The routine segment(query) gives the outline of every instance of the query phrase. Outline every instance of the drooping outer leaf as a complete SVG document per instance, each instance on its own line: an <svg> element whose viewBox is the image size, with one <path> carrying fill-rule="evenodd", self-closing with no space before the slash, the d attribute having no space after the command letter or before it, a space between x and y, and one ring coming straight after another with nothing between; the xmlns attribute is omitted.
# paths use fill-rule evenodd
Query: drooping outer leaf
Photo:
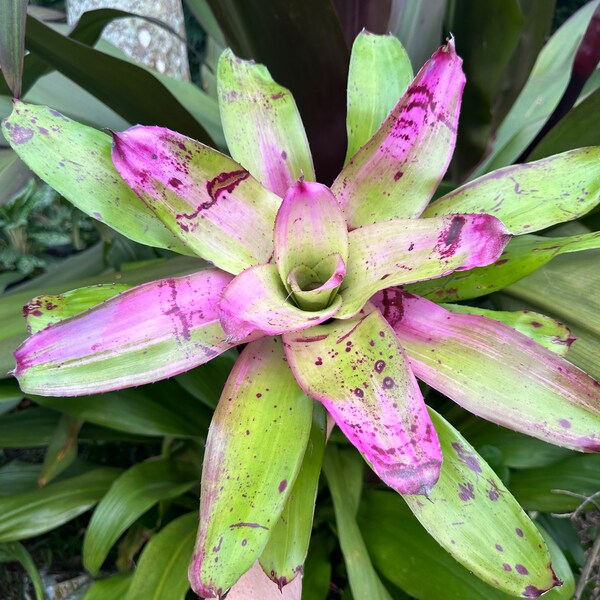
<svg viewBox="0 0 600 600"><path fill-rule="evenodd" d="M511 328L483 316L452 313L434 303L397 289L390 289L378 294L373 300L393 328L409 358L411 367L418 377L471 412L488 420L557 445L581 451L600 452L600 384L575 366Z"/></svg>
<svg viewBox="0 0 600 600"><path fill-rule="evenodd" d="M414 76L409 57L397 38L392 35L376 35L364 30L355 38L352 48L348 79L347 106L347 117L346 122L348 141L346 162L372 137L406 90Z"/></svg>
<svg viewBox="0 0 600 600"><path fill-rule="evenodd" d="M508 593L527 598L536 598L546 591L561 584L553 571L548 550L538 530L498 477L460 434L431 408L429 411L440 440L443 456L443 462L440 478L427 500L413 496L403 496L409 507L428 532L457 560L480 578Z"/></svg>
<svg viewBox="0 0 600 600"><path fill-rule="evenodd" d="M209 360L234 345L228 341L219 321L218 302L223 289L231 280L231 276L216 269L209 269L192 275L147 283L127 291L92 309L42 330L24 342L15 353L17 364L15 373L24 391L44 395L79 395L108 391L154 381L175 375Z"/></svg>
<svg viewBox="0 0 600 600"><path fill-rule="evenodd" d="M531 233L561 222L575 219L587 213L600 202L600 146L574 150L535 162L511 166L493 172L466 184L428 206L422 215L429 217L455 213L488 213L500 218L512 234Z"/></svg>
<svg viewBox="0 0 600 600"><path fill-rule="evenodd" d="M265 66L238 59L229 48L221 55L218 65L218 88L220 113L228 148L233 158L242 165L268 189L280 196L303 174L310 182L315 179L314 167L304 128L293 97L288 90L274 82Z"/></svg>
<svg viewBox="0 0 600 600"><path fill-rule="evenodd" d="M196 141L164 128L139 126L114 135L113 161L121 176L163 223L197 254L225 270L235 274L252 265L267 262L273 250L273 226L280 199L260 185L247 170L226 156Z"/></svg>
<svg viewBox="0 0 600 600"><path fill-rule="evenodd" d="M27 10L27 0L18 0L16 1L3 3L0 13L0 69L14 97L20 97L21 91L21 82L23 65L25 29Z"/></svg>
<svg viewBox="0 0 600 600"><path fill-rule="evenodd" d="M189 574L193 590L202 597L221 596L259 558L281 514L300 468L311 428L312 402L297 385L285 359L281 340L277 338L264 338L248 345L240 356L230 375L214 415L208 437L203 466L199 532Z"/></svg>
<svg viewBox="0 0 600 600"><path fill-rule="evenodd" d="M187 254L192 254L181 241L165 227L121 179L112 163L110 155L111 138L106 134L68 119L53 109L16 102L11 116L2 121L2 132L22 160L42 179L83 212L108 225L129 238L147 245L164 248Z"/></svg>
<svg viewBox="0 0 600 600"><path fill-rule="evenodd" d="M346 318L356 313L372 294L382 289L395 285L436 278L451 272L464 270L492 263L499 257L510 237L507 231L499 220L489 215L451 215L429 219L407 219L384 222L362 227L350 232L348 269L340 290L344 302L337 318Z"/></svg>
<svg viewBox="0 0 600 600"><path fill-rule="evenodd" d="M439 446L416 381L409 368L403 351L392 330L378 310L349 320L316 326L299 334L293 333L283 335L287 358L297 380L307 394L322 402L339 427L365 458L385 483L401 493L426 494L437 481L440 465Z"/></svg>
<svg viewBox="0 0 600 600"><path fill-rule="evenodd" d="M274 527L268 542L260 558L260 563L263 570L281 589L303 572L303 566L307 554L312 531L313 517L326 440L326 414L322 405L315 403L313 407L313 421L310 436L303 459L302 465L280 518Z"/></svg>
<svg viewBox="0 0 600 600"><path fill-rule="evenodd" d="M600 231L565 237L548 237L525 235L512 239L506 247L497 261L490 265L474 269L464 273L454 273L434 281L423 281L412 285L407 289L417 294L441 302L451 302L478 297L504 288L529 275L560 254L600 248Z"/></svg>
<svg viewBox="0 0 600 600"><path fill-rule="evenodd" d="M386 220L419 216L443 177L454 148L457 122L464 79L461 68L462 61L455 53L453 39L440 48L418 73L411 85L371 140L348 162L331 188L344 211L349 225L355 227Z"/></svg>
<svg viewBox="0 0 600 600"><path fill-rule="evenodd" d="M11 542L0 545L0 563L5 562L18 561L26 571L34 588L36 600L45 600L44 586L36 564L31 555L21 543L17 542Z"/></svg>
<svg viewBox="0 0 600 600"><path fill-rule="evenodd" d="M290 299L288 293L279 276L276 265L266 264L253 267L240 274L225 289L220 302L221 324L231 340L240 340L249 335L275 335L285 332L301 330L325 321L337 313L341 304L341 298L337 297L330 306L321 310L308 312L296 307Z"/></svg>

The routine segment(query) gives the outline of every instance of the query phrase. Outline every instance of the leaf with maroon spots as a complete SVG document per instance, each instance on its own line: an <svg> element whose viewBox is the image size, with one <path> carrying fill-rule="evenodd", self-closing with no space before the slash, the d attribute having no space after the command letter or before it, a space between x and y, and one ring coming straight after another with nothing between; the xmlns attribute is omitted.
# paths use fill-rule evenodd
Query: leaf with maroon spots
<svg viewBox="0 0 600 600"><path fill-rule="evenodd" d="M453 39L447 45L440 47L419 72L406 92L375 134L346 165L333 184L332 190L345 212L349 226L355 227L392 219L417 217L421 214L442 179L454 149L461 96L465 81L461 66L462 62L455 52Z"/></svg>
<svg viewBox="0 0 600 600"><path fill-rule="evenodd" d="M204 363L236 344L228 340L219 320L218 302L223 289L233 277L216 269L209 269L192 275L160 280L135 287L91 309L50 326L30 337L15 352L17 363L15 373L23 391L47 396L82 395L130 387L170 377Z"/></svg>
<svg viewBox="0 0 600 600"><path fill-rule="evenodd" d="M301 467L311 428L313 403L297 385L285 359L281 340L277 338L264 338L248 345L237 360L225 386L210 427L204 458L200 507L200 526L193 558L189 570L189 577L193 590L202 597L221 596L248 570L261 555L282 512Z"/></svg>
<svg viewBox="0 0 600 600"><path fill-rule="evenodd" d="M372 300L389 322L409 357L410 364L416 376L474 414L498 424L557 445L585 452L600 452L600 384L577 367L524 335L501 323L483 316L453 313L432 302L397 289L390 289L376 295Z"/></svg>
<svg viewBox="0 0 600 600"><path fill-rule="evenodd" d="M600 201L600 146L578 149L530 163L510 166L490 173L464 185L429 205L422 216L430 217L456 213L488 213L500 218L512 234L532 233L559 223L576 219L593 209Z"/></svg>
<svg viewBox="0 0 600 600"><path fill-rule="evenodd" d="M109 135L71 120L50 108L15 102L12 114L2 121L2 132L20 158L43 180L79 209L134 241L151 246L168 249L185 254L194 255L183 242L160 222L151 211L121 179L111 160L111 139Z"/></svg>
<svg viewBox="0 0 600 600"><path fill-rule="evenodd" d="M439 480L426 499L418 496L403 496L408 506L432 537L461 564L480 578L506 593L527 598L536 598L546 591L561 584L552 569L550 555L539 531L491 468L450 424L430 408L429 413L437 431L443 453L443 463Z"/></svg>
<svg viewBox="0 0 600 600"><path fill-rule="evenodd" d="M302 465L280 518L273 530L268 543L260 558L260 563L265 573L281 588L288 584L303 572L303 566L307 554L312 531L313 517L326 440L326 413L323 407L316 401L313 407L313 422L310 436L303 459ZM280 484L281 487L287 486L287 482Z"/></svg>
<svg viewBox="0 0 600 600"><path fill-rule="evenodd" d="M195 253L228 272L235 274L250 266L267 262L273 253L273 225L281 199L261 186L247 170L228 157L190 138L164 128L136 126L124 132L115 134L112 155L114 164L125 181L140 197L152 212Z"/></svg>
<svg viewBox="0 0 600 600"><path fill-rule="evenodd" d="M404 353L393 331L377 310L346 321L335 321L329 324L316 326L300 333L290 333L283 336L287 358L298 382L308 395L321 401L340 428L361 453L384 482L401 493L426 494L436 482L440 466L439 446L418 386L407 364Z"/></svg>
<svg viewBox="0 0 600 600"><path fill-rule="evenodd" d="M235 56L231 50L226 49L218 61L218 89L220 113L228 148L233 158L249 170L252 175L268 189L280 196L302 175L309 181L314 181L315 177L309 145L300 116L293 97L287 89L274 82L267 68L252 61L245 61Z"/></svg>
<svg viewBox="0 0 600 600"><path fill-rule="evenodd" d="M428 219L406 219L383 222L358 228L350 232L348 269L340 290L344 302L337 318L346 318L356 313L374 293L391 286L441 277L446 274L492 263L499 257L510 236L500 221L490 215L455 215Z"/></svg>

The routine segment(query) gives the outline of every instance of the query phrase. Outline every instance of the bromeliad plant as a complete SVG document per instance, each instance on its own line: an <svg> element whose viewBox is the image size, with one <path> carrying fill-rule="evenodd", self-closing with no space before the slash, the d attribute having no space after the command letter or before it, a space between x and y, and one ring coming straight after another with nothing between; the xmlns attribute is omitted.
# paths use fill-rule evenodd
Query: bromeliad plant
<svg viewBox="0 0 600 600"><path fill-rule="evenodd" d="M302 572L326 434L321 404L382 480L403 495L411 510L440 544L479 577L510 594L533 598L560 584L540 533L491 469L449 423L425 405L415 375L475 414L543 440L580 451L600 451L600 384L560 356L570 340L553 321L533 316L522 334L493 317L450 310L398 287L477 268L494 269L519 258L519 246L511 253L510 239L587 213L599 201L600 149L588 148L489 174L429 204L445 172L454 147L464 76L452 40L440 48L413 79L404 51L393 37L361 34L354 44L350 71L348 109L349 159L331 188L316 182L308 144L293 97L271 79L267 69L224 52L218 67L221 118L232 158L165 128L138 126L113 136L112 161L127 186L117 177L109 160L109 137L76 124L50 109L18 103L2 128L11 145L35 172L66 196L77 181L83 198L72 198L95 216L135 240L203 258L215 265L192 274L140 285L92 307L103 298L84 290L89 309L76 315L49 299L28 305L30 325L36 332L16 352L16 375L24 391L44 395L82 395L148 383L184 372L235 346L245 345L224 388L209 431L203 467L199 533L189 572L192 588L202 597L222 596L256 560L280 587ZM52 315L59 321L42 329L36 322ZM598 245L597 236L579 244Z"/></svg>

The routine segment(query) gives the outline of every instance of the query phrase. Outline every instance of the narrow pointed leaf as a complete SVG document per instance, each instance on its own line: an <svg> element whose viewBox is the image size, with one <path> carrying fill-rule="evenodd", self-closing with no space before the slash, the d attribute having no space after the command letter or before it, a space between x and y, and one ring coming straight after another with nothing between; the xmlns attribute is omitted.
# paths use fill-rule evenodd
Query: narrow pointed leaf
<svg viewBox="0 0 600 600"><path fill-rule="evenodd" d="M490 215L455 215L428 219L408 219L383 222L359 228L351 232L349 238L349 267L340 290L344 302L337 318L346 318L356 313L375 292L391 286L436 278L448 273L465 270L492 263L499 257L510 236L500 221Z"/></svg>
<svg viewBox="0 0 600 600"><path fill-rule="evenodd" d="M600 384L575 366L511 328L483 316L452 313L433 303L397 289L383 291L373 299L393 328L410 359L411 366L418 377L474 414L509 428L557 445L581 451L600 452Z"/></svg>
<svg viewBox="0 0 600 600"><path fill-rule="evenodd" d="M47 328L30 337L16 352L17 366L15 373L24 391L52 396L65 395L80 395L107 391L154 381L175 375L207 361L234 345L228 342L219 322L218 302L221 292L231 279L229 275L215 268L192 275L144 284L123 293L97 307Z"/></svg>
<svg viewBox="0 0 600 600"><path fill-rule="evenodd" d="M446 46L442 46L423 67L398 103L369 142L348 162L332 186L332 190L346 214L348 225L355 227L386 220L419 216L429 201L446 171L455 143L457 122L464 79L461 67L462 60L455 53L453 39Z"/></svg>
<svg viewBox="0 0 600 600"><path fill-rule="evenodd" d="M85 311L116 295L133 287L127 284L97 284L99 285L76 289L62 294L37 296L29 301L23 308L23 313L26 318L28 331L33 334L50 325Z"/></svg>
<svg viewBox="0 0 600 600"><path fill-rule="evenodd" d="M78 450L78 434L83 424L82 420L67 415L63 415L58 423L55 431L46 452L38 480L38 484L42 487L62 472L76 459Z"/></svg>
<svg viewBox="0 0 600 600"><path fill-rule="evenodd" d="M478 297L504 288L531 274L557 256L562 254L600 248L600 231L579 235L564 237L520 236L512 239L506 247L497 261L489 265L474 269L464 273L454 273L434 281L423 281L406 288L415 294L441 302L453 302Z"/></svg>
<svg viewBox="0 0 600 600"><path fill-rule="evenodd" d="M372 137L406 90L413 78L413 72L409 57L398 39L392 35L376 35L364 30L355 38L352 48L348 79L347 106L347 124L348 147L346 157L346 162Z"/></svg>
<svg viewBox="0 0 600 600"><path fill-rule="evenodd" d="M326 440L326 413L322 406L315 404L313 408L313 424L301 467L287 502L278 522L274 527L268 542L260 558L261 567L267 576L276 583L281 589L302 574L311 536L314 511Z"/></svg>
<svg viewBox="0 0 600 600"><path fill-rule="evenodd" d="M444 304L444 308L453 312L464 314L481 315L500 322L525 335L550 350L564 357L575 339L572 335L568 327L552 318L530 310L514 311L500 311L478 308L465 305L451 304Z"/></svg>
<svg viewBox="0 0 600 600"><path fill-rule="evenodd" d="M50 108L15 102L11 116L2 121L2 132L20 158L42 179L83 212L106 224L127 237L142 244L169 249L186 254L192 254L181 241L165 227L121 179L111 161L111 139L109 135L71 120Z"/></svg>
<svg viewBox="0 0 600 600"><path fill-rule="evenodd" d="M145 547L139 559L130 585L127 594L123 596L124 600L136 600L142 598L146 600L184 600L189 584L186 576L187 568L193 549L197 517L196 513L188 513L171 522L152 537Z"/></svg>
<svg viewBox="0 0 600 600"><path fill-rule="evenodd" d="M409 507L425 528L453 557L483 580L508 593L527 598L536 598L546 591L561 584L552 569L549 553L538 530L498 477L460 434L442 417L430 409L430 414L439 436L444 459L440 478L427 500L413 496L404 496Z"/></svg>
<svg viewBox="0 0 600 600"><path fill-rule="evenodd" d="M247 170L228 157L190 138L164 128L138 126L114 135L113 162L126 183L138 194L148 208L195 253L225 270L235 274L252 265L267 262L273 251L273 226L280 199L260 185Z"/></svg>
<svg viewBox="0 0 600 600"><path fill-rule="evenodd" d="M293 97L289 91L275 82L265 66L239 59L228 48L220 57L218 65L218 90L220 111L228 148L234 160L246 167L250 173L268 189L280 196L303 174L310 182L315 180L314 167L304 127Z"/></svg>
<svg viewBox="0 0 600 600"><path fill-rule="evenodd" d="M36 600L45 600L44 587L39 571L31 555L21 543L17 542L10 542L5 544L0 544L0 563L7 562L18 561L25 570L30 579L34 589Z"/></svg>
<svg viewBox="0 0 600 600"><path fill-rule="evenodd" d="M8 2L4 2L0 10L0 70L14 98L19 98L21 94L21 83L23 66L25 30L27 11L27 0L16 0Z"/></svg>
<svg viewBox="0 0 600 600"><path fill-rule="evenodd" d="M248 345L238 359L227 382L213 418L205 450L200 507L200 527L189 575L193 590L203 597L221 596L251 567L261 554L282 512L300 468L310 432L312 417L312 402L297 385L285 359L281 339L264 338Z"/></svg>
<svg viewBox="0 0 600 600"><path fill-rule="evenodd" d="M291 331L298 331L323 322L335 315L342 303L339 297L328 307L318 311L308 312L295 306L281 280L275 265L266 264L250 268L239 275L225 288L220 305L222 326L232 340L240 340L251 335L275 335Z"/></svg>
<svg viewBox="0 0 600 600"><path fill-rule="evenodd" d="M349 440L353 443L384 482L401 493L426 493L434 485L439 473L440 461L439 446L419 389L393 331L377 310L367 315L362 314L354 319L314 327L299 334L284 334L286 356L299 384L312 397L321 401Z"/></svg>
<svg viewBox="0 0 600 600"><path fill-rule="evenodd" d="M494 215L502 221L512 234L531 233L565 221L573 220L587 213L600 202L600 146L574 150L535 162L512 166L496 171L466 184L428 206L422 216L430 217L455 213L485 213Z"/></svg>
<svg viewBox="0 0 600 600"><path fill-rule="evenodd" d="M83 562L86 569L95 575L100 569L111 548L130 525L156 503L179 496L191 488L197 482L197 477L192 467L166 460L149 460L132 467L119 476L96 507L86 531L83 544Z"/></svg>

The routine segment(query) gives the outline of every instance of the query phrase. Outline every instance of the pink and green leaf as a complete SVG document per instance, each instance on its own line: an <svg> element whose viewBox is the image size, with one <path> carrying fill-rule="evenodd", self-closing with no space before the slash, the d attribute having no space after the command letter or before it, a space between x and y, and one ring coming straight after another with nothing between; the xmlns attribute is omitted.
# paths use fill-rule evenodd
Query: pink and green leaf
<svg viewBox="0 0 600 600"><path fill-rule="evenodd" d="M546 591L562 584L555 575L548 550L539 531L491 468L447 421L430 409L430 415L440 439L443 457L443 463L439 480L426 500L418 496L403 496L408 506L432 537L459 562L480 578L506 593L526 598L537 598Z"/></svg>
<svg viewBox="0 0 600 600"><path fill-rule="evenodd" d="M392 35L376 35L364 30L355 38L352 48L348 78L347 105L347 125L348 147L346 157L346 163L373 136L406 90L413 78L413 72L409 57L398 39Z"/></svg>
<svg viewBox="0 0 600 600"><path fill-rule="evenodd" d="M439 472L441 456L435 432L428 417L421 393L403 352L392 329L379 312L375 311L344 321L335 321L326 325L319 325L300 333L290 333L283 336L288 361L297 381L307 394L323 403L340 428L385 483L401 493L426 494L436 482Z"/></svg>
<svg viewBox="0 0 600 600"><path fill-rule="evenodd" d="M311 428L313 403L297 385L285 359L281 340L277 338L264 338L248 345L238 359L225 386L210 427L204 461L200 510L200 527L189 574L193 590L202 597L221 597L260 557L280 517L301 467Z"/></svg>
<svg viewBox="0 0 600 600"><path fill-rule="evenodd" d="M390 289L376 295L372 300L393 328L408 356L415 375L472 413L495 423L557 445L581 451L600 452L600 384L574 365L520 333L503 324L483 316L453 313L432 302L397 289Z"/></svg>
<svg viewBox="0 0 600 600"><path fill-rule="evenodd" d="M2 121L2 132L20 158L42 179L83 212L139 243L172 250L184 254L193 254L180 239L166 228L151 211L121 179L111 160L111 139L109 135L71 120L51 108L15 102L12 114Z"/></svg>
<svg viewBox="0 0 600 600"><path fill-rule="evenodd" d="M267 262L273 252L273 227L280 199L255 180L246 169L228 157L194 140L164 128L138 126L114 135L112 156L115 166L127 184L135 191L154 214L195 253L228 272L235 274L250 266Z"/></svg>
<svg viewBox="0 0 600 600"><path fill-rule="evenodd" d="M507 231L499 220L489 215L453 215L428 219L404 219L379 223L358 228L349 233L349 267L340 290L344 302L337 318L346 318L355 314L374 293L390 286L437 278L446 274L492 263L499 257L510 237Z"/></svg>
<svg viewBox="0 0 600 600"><path fill-rule="evenodd" d="M573 150L534 162L511 166L492 172L462 186L428 206L422 216L430 217L455 213L484 213L491 214L502 220L512 234L531 233L559 223L576 219L593 209L600 201L600 146Z"/></svg>
<svg viewBox="0 0 600 600"><path fill-rule="evenodd" d="M321 310L308 312L295 306L281 280L276 265L266 264L249 268L235 278L225 289L220 302L221 320L224 329L231 339L240 341L249 335L276 335L286 332L302 330L325 321L335 315L341 306L341 298L337 297L331 305Z"/></svg>
<svg viewBox="0 0 600 600"><path fill-rule="evenodd" d="M304 127L293 97L287 89L274 82L267 68L252 61L245 61L235 56L231 50L226 49L218 61L218 89L220 113L228 148L234 160L241 164L269 190L282 197L290 186L302 175L312 182L315 178L313 163Z"/></svg>
<svg viewBox="0 0 600 600"><path fill-rule="evenodd" d="M454 41L450 40L445 46L440 47L419 72L406 92L375 134L346 165L332 186L332 191L340 203L352 228L387 220L420 216L444 175L454 149L460 102L465 81L461 66L462 62L455 52Z"/></svg>
<svg viewBox="0 0 600 600"><path fill-rule="evenodd" d="M27 339L16 351L17 366L15 372L23 391L47 396L80 395L102 392L148 383L173 376L205 362L235 345L229 341L220 324L218 304L221 293L233 277L215 268L187 276L166 279L144 284L124 292L96 307L46 328Z"/></svg>

